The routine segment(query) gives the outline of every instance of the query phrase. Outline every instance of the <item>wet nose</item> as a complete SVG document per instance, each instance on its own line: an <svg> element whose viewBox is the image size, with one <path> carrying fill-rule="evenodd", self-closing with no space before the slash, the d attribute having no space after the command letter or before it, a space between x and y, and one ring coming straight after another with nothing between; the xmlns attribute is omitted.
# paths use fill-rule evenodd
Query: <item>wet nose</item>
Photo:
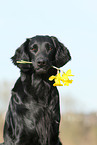
<svg viewBox="0 0 97 145"><path fill-rule="evenodd" d="M37 65L40 66L46 66L47 62L47 60L41 59L40 59L37 61Z"/></svg>

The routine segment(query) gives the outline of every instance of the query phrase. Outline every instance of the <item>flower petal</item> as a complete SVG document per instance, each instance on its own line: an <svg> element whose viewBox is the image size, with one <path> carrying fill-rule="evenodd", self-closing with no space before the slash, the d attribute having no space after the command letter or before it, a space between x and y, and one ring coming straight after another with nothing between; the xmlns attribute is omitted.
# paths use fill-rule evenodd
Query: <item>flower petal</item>
<svg viewBox="0 0 97 145"><path fill-rule="evenodd" d="M61 73L58 73L56 76L57 79L61 80Z"/></svg>
<svg viewBox="0 0 97 145"><path fill-rule="evenodd" d="M65 73L69 76L75 76L71 74L71 69L70 69Z"/></svg>
<svg viewBox="0 0 97 145"><path fill-rule="evenodd" d="M64 73L62 75L62 79L68 80L68 75Z"/></svg>
<svg viewBox="0 0 97 145"><path fill-rule="evenodd" d="M54 83L53 86L63 86L63 84L59 83Z"/></svg>
<svg viewBox="0 0 97 145"><path fill-rule="evenodd" d="M69 86L69 83L67 82L63 84L65 85L63 86Z"/></svg>
<svg viewBox="0 0 97 145"><path fill-rule="evenodd" d="M72 80L67 79L69 80L64 80L64 83L72 83L74 81Z"/></svg>
<svg viewBox="0 0 97 145"><path fill-rule="evenodd" d="M50 82L51 81L57 77L53 75L50 77L49 78Z"/></svg>

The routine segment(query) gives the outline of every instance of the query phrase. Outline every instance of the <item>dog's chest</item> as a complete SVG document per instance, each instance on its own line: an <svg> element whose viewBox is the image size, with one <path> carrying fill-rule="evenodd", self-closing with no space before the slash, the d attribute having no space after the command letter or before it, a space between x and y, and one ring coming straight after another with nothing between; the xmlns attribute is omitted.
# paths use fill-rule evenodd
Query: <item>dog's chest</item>
<svg viewBox="0 0 97 145"><path fill-rule="evenodd" d="M54 126L55 122L54 116L52 110L50 110L49 106L43 104L39 102L40 103L35 103L31 102L29 105L29 109L25 116L24 121L25 123L23 124L25 124L28 131L29 133L31 130L31 134L28 135L32 137L34 133L37 139L37 143L38 141L41 142L43 144L45 144L50 141L51 135L50 137L50 133L53 137L53 134L52 133L54 132L55 128ZM39 136L39 141L38 139Z"/></svg>
<svg viewBox="0 0 97 145"><path fill-rule="evenodd" d="M51 93L51 89L52 91L50 84L44 80L40 77L38 77L34 75L33 75L31 79L31 84L28 88L27 93L28 91L31 96L32 96L32 100L31 98L30 102L28 102L29 110L31 112L27 113L31 115L27 117L32 119L30 120L32 120L33 115L35 119L36 117L38 121L39 119L40 121L40 118L45 120L46 123L47 121L46 122L47 117L46 119L47 116L51 116L52 112L49 108L52 98Z"/></svg>
<svg viewBox="0 0 97 145"><path fill-rule="evenodd" d="M36 136L36 143L34 144L40 144L37 142L41 142L41 144L45 145L48 141L48 145L51 139L52 141L51 137L54 137L54 134L52 133L56 132L56 128L55 124L56 119L56 115L54 112L58 106L56 106L56 100L57 98L55 94L56 94L56 89L53 87L46 81L41 78L31 78L30 76L28 80L27 78L27 81L21 83L22 92L21 90L18 95L20 96L22 104L26 111L22 111L23 112L21 116L22 121L23 121L22 125L23 131L22 133L26 134L26 138L24 139L31 141L33 144L33 136ZM19 112L19 115L20 113L21 109ZM52 93L53 92L53 95ZM35 142L35 139L34 140Z"/></svg>
<svg viewBox="0 0 97 145"><path fill-rule="evenodd" d="M49 100L51 96L50 97L51 92L51 88L50 84L39 76L33 75L32 75L29 81L26 81L29 83L26 84L25 91L28 96L30 95L30 97L32 100L33 101L38 103L38 101L41 105L41 103L44 104L44 105L49 103Z"/></svg>

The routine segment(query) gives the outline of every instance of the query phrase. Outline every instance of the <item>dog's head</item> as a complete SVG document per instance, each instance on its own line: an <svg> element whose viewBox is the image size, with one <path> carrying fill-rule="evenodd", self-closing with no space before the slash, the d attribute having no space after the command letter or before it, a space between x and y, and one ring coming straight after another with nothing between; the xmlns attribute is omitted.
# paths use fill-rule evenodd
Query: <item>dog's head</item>
<svg viewBox="0 0 97 145"><path fill-rule="evenodd" d="M31 38L30 38L25 41L16 51L14 56L12 58L14 64L18 66L21 70L22 71L29 71L33 68L36 73L46 73L51 66L61 67L67 63L71 58L69 51L61 42L59 42L57 38L52 36L36 36ZM19 60L23 60L32 62L32 64L17 64L17 61L21 61Z"/></svg>

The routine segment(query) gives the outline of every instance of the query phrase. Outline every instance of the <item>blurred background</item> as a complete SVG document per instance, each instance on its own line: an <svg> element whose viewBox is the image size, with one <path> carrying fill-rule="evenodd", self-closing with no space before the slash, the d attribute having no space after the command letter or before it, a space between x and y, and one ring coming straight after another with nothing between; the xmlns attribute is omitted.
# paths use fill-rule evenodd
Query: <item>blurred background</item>
<svg viewBox="0 0 97 145"><path fill-rule="evenodd" d="M60 95L61 113L62 115L60 129L60 137L63 145L97 145L97 84L96 86L97 80L97 0L59 0L40 0L19 0L15 1L11 0L4 0L0 2L0 142L4 141L3 140L3 128L5 116L8 107L8 103L11 96L11 90L15 82L19 76L19 69L15 67L12 63L10 59L14 54L15 50L28 38L37 35L45 35L56 36L70 51L72 58L72 60L62 68L65 72L66 71L71 68L72 74L76 75L72 78L74 80L72 84L68 87L58 87Z"/></svg>

